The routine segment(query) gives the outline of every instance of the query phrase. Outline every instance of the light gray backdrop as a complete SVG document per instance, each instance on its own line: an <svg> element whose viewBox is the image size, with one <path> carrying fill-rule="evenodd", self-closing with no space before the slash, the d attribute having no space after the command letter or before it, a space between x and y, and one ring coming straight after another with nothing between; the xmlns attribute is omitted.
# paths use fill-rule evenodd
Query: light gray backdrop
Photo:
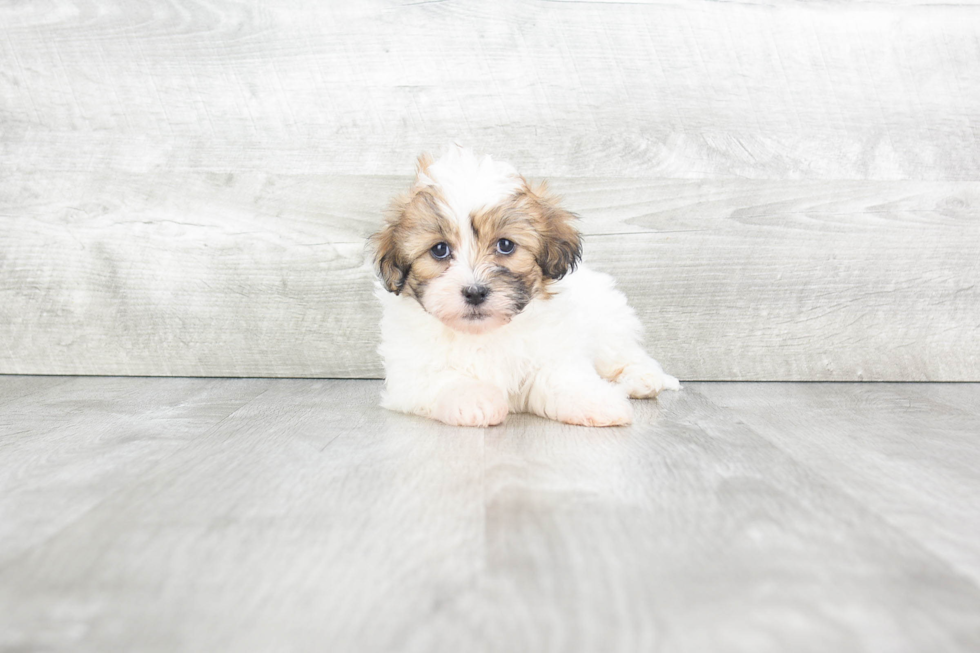
<svg viewBox="0 0 980 653"><path fill-rule="evenodd" d="M529 176L549 178L583 220L587 263L616 276L647 325L649 347L669 371L685 379L856 380L980 380L980 135L980 9L972 2L491 2L164 1L1 1L0 13L0 373L177 375L378 376L376 308L362 242L375 227L387 198L407 183L416 153L456 140L514 163Z"/></svg>

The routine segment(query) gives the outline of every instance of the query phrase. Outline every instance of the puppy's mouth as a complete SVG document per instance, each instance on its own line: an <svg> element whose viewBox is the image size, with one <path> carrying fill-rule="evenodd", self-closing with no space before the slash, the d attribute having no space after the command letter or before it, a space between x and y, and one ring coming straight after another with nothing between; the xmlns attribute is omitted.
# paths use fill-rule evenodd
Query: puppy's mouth
<svg viewBox="0 0 980 653"><path fill-rule="evenodd" d="M487 310L470 310L460 314L454 319L448 321L444 321L446 325L455 330L472 334L478 334L493 330L510 322L512 316Z"/></svg>

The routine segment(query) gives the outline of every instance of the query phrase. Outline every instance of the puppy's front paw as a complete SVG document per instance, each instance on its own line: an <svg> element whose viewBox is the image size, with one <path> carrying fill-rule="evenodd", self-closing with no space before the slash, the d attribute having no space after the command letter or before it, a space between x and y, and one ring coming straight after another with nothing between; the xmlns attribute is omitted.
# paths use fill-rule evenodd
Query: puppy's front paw
<svg viewBox="0 0 980 653"><path fill-rule="evenodd" d="M680 390L680 385L678 379L665 373L657 363L633 363L626 366L620 375L616 378L616 382L625 390L630 397L639 399L656 397L662 390Z"/></svg>
<svg viewBox="0 0 980 653"><path fill-rule="evenodd" d="M490 384L474 380L456 384L444 390L437 401L432 417L449 425L484 427L502 423L508 413L507 397L500 389Z"/></svg>
<svg viewBox="0 0 980 653"><path fill-rule="evenodd" d="M610 386L586 393L574 394L558 398L554 418L563 422L576 425L600 427L627 425L632 422L633 409L628 399L623 394Z"/></svg>

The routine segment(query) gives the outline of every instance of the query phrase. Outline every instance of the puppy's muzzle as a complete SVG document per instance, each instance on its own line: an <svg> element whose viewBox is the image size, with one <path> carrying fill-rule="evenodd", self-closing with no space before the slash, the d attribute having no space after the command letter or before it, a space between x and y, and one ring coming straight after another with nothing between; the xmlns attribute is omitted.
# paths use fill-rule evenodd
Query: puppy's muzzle
<svg viewBox="0 0 980 653"><path fill-rule="evenodd" d="M486 299L490 292L490 288L488 286L482 285L473 285L465 287L461 290L467 304L477 306L483 303Z"/></svg>

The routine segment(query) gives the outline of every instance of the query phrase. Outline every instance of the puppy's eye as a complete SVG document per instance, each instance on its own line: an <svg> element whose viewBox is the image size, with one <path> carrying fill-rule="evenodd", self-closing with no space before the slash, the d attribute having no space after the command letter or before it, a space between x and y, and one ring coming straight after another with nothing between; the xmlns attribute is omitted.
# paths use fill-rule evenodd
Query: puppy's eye
<svg viewBox="0 0 980 653"><path fill-rule="evenodd" d="M506 238L502 238L497 241L497 252L501 254L506 255L513 253L517 245L512 241Z"/></svg>
<svg viewBox="0 0 980 653"><path fill-rule="evenodd" d="M448 257L450 253L450 249L447 243L441 242L433 246L430 250L431 255L436 259L442 260Z"/></svg>

